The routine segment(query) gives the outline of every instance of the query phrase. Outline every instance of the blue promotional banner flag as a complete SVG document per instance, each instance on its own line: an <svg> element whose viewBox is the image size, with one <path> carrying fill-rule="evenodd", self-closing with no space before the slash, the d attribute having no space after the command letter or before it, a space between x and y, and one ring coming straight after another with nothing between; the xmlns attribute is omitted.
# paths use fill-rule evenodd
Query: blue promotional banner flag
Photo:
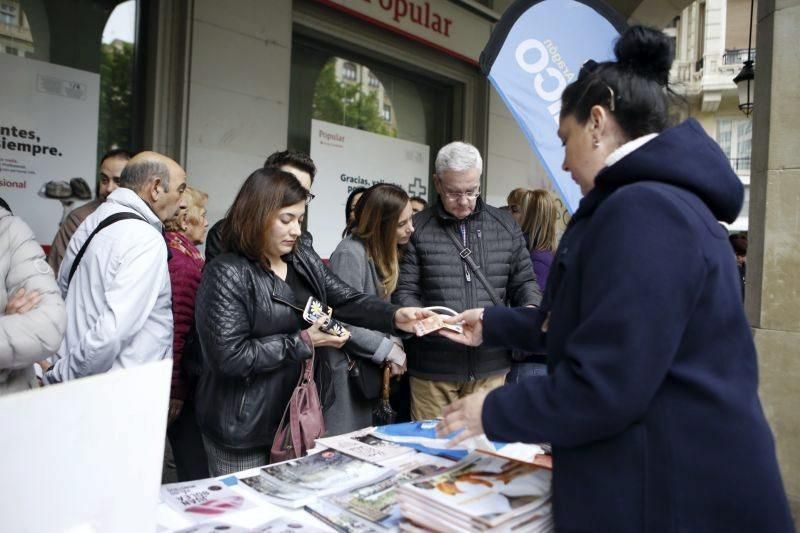
<svg viewBox="0 0 800 533"><path fill-rule="evenodd" d="M551 0L518 0L507 9L495 28L488 43L481 56L481 69L493 85L519 124L571 213L575 211L581 198L580 189L568 173L562 170L564 151L557 134L562 92L566 86L577 78L582 64L590 59L600 62L613 59L613 45L627 24L619 14L601 1Z"/></svg>

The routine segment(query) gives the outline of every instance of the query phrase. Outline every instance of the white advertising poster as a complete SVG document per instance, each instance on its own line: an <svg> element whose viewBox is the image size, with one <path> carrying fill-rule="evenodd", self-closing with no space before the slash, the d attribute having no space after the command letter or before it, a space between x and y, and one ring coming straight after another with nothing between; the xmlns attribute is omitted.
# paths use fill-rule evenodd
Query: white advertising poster
<svg viewBox="0 0 800 533"><path fill-rule="evenodd" d="M313 184L314 200L309 206L308 217L308 229L314 238L314 247L321 257L328 258L340 242L345 223L345 203L350 192L357 187L368 187L377 183L393 183L402 187L410 195L429 199L428 182L430 147L425 145L316 120L312 120L310 154L317 168L317 174Z"/></svg>
<svg viewBox="0 0 800 533"><path fill-rule="evenodd" d="M83 178L93 198L95 189L97 137L99 101L99 75L48 63L0 53L0 70L3 79L0 91L0 195L10 206L15 214L23 218L33 230L39 242L45 244L51 243L64 213L86 201L86 187L69 188L71 178ZM50 181L66 184L44 187Z"/></svg>
<svg viewBox="0 0 800 533"><path fill-rule="evenodd" d="M172 363L170 359L125 369L117 370L39 389L33 389L0 397L0 419L4 424L0 437L0 470L3 475L3 487L0 501L0 531L20 533L135 533L155 531L164 451Z"/></svg>

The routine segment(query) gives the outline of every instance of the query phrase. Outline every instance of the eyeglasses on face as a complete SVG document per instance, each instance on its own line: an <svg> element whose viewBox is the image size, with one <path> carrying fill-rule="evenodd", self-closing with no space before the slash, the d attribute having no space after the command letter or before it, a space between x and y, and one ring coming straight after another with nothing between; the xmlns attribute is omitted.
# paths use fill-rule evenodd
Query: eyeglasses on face
<svg viewBox="0 0 800 533"><path fill-rule="evenodd" d="M476 200L480 195L480 190L479 188L472 191L462 192L454 192L444 191L443 194L447 199L453 201L457 201L464 198L470 201Z"/></svg>
<svg viewBox="0 0 800 533"><path fill-rule="evenodd" d="M315 197L314 193L308 192L306 196L305 203L307 205L308 205L312 202Z"/></svg>

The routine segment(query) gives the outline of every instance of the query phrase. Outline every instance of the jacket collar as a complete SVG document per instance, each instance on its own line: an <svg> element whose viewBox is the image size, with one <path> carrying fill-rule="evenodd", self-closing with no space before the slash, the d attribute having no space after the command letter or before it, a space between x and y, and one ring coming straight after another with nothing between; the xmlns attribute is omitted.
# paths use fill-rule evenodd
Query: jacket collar
<svg viewBox="0 0 800 533"><path fill-rule="evenodd" d="M327 305L325 287L321 282L320 277L324 277L325 272L315 272L314 266L311 259L309 249L313 250L306 240L301 238L301 239L294 251L284 256L283 259L288 263L292 264L297 274L305 280L313 290L314 296ZM275 284L281 286L281 292L276 291L279 296L286 296L283 290L283 286L289 287L285 284ZM326 268L323 264L321 268Z"/></svg>
<svg viewBox="0 0 800 533"><path fill-rule="evenodd" d="M132 190L124 187L119 187L108 196L106 202L122 206L133 211L141 216L156 229L161 233L163 230L163 225L150 206L136 193Z"/></svg>
<svg viewBox="0 0 800 533"><path fill-rule="evenodd" d="M434 207L435 213L438 218L443 221L460 222L461 220L466 221L470 220L474 218L484 210L484 203L481 196L479 196L476 201L475 208L472 213L463 219L458 219L446 211L443 205L440 197L438 198L435 206Z"/></svg>

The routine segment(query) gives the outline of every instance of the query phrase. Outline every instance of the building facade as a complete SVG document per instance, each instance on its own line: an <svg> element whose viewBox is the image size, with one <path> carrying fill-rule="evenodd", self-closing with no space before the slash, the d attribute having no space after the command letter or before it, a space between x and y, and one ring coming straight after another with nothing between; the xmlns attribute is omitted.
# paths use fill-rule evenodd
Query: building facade
<svg viewBox="0 0 800 533"><path fill-rule="evenodd" d="M484 155L483 195L490 204L503 205L507 192L516 187L549 187L549 181L516 123L477 67L480 51L511 0L372 0L132 0L136 15L128 64L127 105L101 116L98 152L115 145L152 149L171 155L187 169L190 183L209 193L209 219L222 218L244 178L273 151L289 147L307 151L317 83L325 66L334 58L339 82L352 77L345 64L355 65L355 77L371 91L369 73L378 78L378 117L395 130L395 137L429 145L432 157L441 146L456 138L474 143ZM747 309L761 356L762 399L775 432L784 477L795 512L800 511L800 420L797 415L800 331L800 159L796 127L800 120L799 68L800 0L785 0L757 5L758 63L753 121L740 114L732 81L745 51L750 8L747 0L672 0L612 0L607 2L631 21L668 29L675 39L678 53L672 80L689 104L685 115L695 116L722 145L749 191L749 204L734 228L749 228ZM100 74L118 56L102 52L103 34L115 9L127 4L121 0L0 0L0 51ZM20 28L27 28L31 37L19 40ZM127 53L119 41L112 49Z"/></svg>
<svg viewBox="0 0 800 533"><path fill-rule="evenodd" d="M755 48L748 49L750 2L743 0L706 0L694 2L682 10L664 29L675 41L675 58L671 75L672 89L683 98L680 111L682 115L695 117L711 136L717 140L745 187L745 203L739 218L728 227L732 231L747 231L749 209L752 134L752 120L740 111L737 89L733 81L747 59L756 59Z"/></svg>

